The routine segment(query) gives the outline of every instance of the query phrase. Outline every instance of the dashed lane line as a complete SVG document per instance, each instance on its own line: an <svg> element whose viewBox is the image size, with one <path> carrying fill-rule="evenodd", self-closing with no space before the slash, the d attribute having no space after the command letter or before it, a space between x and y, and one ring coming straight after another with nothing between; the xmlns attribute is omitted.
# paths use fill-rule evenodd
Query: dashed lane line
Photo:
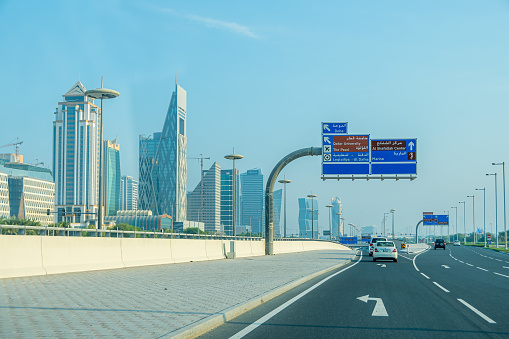
<svg viewBox="0 0 509 339"><path fill-rule="evenodd" d="M478 310L474 307L469 304L465 301L461 299L456 299L459 301L474 312L489 323L493 324L497 323L496 322Z"/></svg>
<svg viewBox="0 0 509 339"><path fill-rule="evenodd" d="M422 274L426 279L430 279L427 275L421 272L421 276Z"/></svg>
<svg viewBox="0 0 509 339"><path fill-rule="evenodd" d="M495 272L493 272L494 274L508 278L509 278L509 276Z"/></svg>
<svg viewBox="0 0 509 339"><path fill-rule="evenodd" d="M443 290L444 292L448 293L451 292L436 282L433 282L436 286Z"/></svg>
<svg viewBox="0 0 509 339"><path fill-rule="evenodd" d="M476 267L477 269L485 271L489 271L488 270L480 267Z"/></svg>

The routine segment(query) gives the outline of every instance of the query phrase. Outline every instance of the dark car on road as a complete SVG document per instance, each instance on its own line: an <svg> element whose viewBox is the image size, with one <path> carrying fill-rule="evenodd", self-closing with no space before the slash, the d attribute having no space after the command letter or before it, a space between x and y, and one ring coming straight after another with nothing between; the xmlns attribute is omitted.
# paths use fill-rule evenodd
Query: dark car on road
<svg viewBox="0 0 509 339"><path fill-rule="evenodd" d="M436 239L434 243L434 249L436 250L438 248L443 248L445 251L446 247L446 244L444 240L442 239Z"/></svg>

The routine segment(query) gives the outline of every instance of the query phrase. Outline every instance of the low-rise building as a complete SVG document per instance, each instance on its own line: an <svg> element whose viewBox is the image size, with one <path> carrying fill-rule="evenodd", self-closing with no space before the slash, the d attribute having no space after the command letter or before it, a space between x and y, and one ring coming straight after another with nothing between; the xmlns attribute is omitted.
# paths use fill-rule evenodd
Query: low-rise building
<svg viewBox="0 0 509 339"><path fill-rule="evenodd" d="M54 207L55 185L53 182L41 179L29 177L9 176L8 180L10 212L10 217L16 217L20 219L29 219L40 222L43 227L53 223L54 219L53 213L47 215L47 210L53 211Z"/></svg>

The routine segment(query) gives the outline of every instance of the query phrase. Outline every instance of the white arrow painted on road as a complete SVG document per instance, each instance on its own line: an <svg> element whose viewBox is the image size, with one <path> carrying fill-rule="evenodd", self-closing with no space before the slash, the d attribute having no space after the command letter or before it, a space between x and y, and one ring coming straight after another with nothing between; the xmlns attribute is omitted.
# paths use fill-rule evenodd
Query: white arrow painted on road
<svg viewBox="0 0 509 339"><path fill-rule="evenodd" d="M372 316L388 316L388 314L386 310L383 302L381 298L370 298L368 294L364 296L356 298L366 303L370 300L372 301L376 301L376 303L374 309L372 313Z"/></svg>
<svg viewBox="0 0 509 339"><path fill-rule="evenodd" d="M443 267L447 269L451 268L450 267L446 265L440 265Z"/></svg>
<svg viewBox="0 0 509 339"><path fill-rule="evenodd" d="M382 267L386 267L386 265L384 264L377 264L377 265Z"/></svg>
<svg viewBox="0 0 509 339"><path fill-rule="evenodd" d="M410 143L408 145L411 151L412 151L415 145L412 140L411 142L410 140Z"/></svg>

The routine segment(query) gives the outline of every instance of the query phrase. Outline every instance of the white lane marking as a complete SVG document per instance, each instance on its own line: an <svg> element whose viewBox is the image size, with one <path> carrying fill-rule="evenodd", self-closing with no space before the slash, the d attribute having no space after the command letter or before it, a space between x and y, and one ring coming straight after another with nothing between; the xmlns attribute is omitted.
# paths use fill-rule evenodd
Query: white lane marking
<svg viewBox="0 0 509 339"><path fill-rule="evenodd" d="M440 288L447 293L451 292L450 291L443 287L439 284L437 282L433 282L436 286Z"/></svg>
<svg viewBox="0 0 509 339"><path fill-rule="evenodd" d="M260 318L253 323L229 338L232 339L239 339L243 337L251 332L271 318L304 296L330 279L351 268L358 264L362 258L362 252L360 252L360 256L357 262L352 265L345 268L340 271L333 274L324 279L302 292L298 295L286 302L264 316Z"/></svg>
<svg viewBox="0 0 509 339"><path fill-rule="evenodd" d="M509 267L505 266L501 266L504 267L502 268L509 269Z"/></svg>
<svg viewBox="0 0 509 339"><path fill-rule="evenodd" d="M412 261L413 261L414 268L419 272L420 271L417 267L415 261L418 256L423 253L429 250L430 248L429 246L425 251L421 252L414 257Z"/></svg>
<svg viewBox="0 0 509 339"><path fill-rule="evenodd" d="M372 316L387 316L388 318L388 314L386 310L383 302L381 298L371 298L370 299L369 294L364 296L356 298L366 303L370 300L372 301L376 301L376 303L372 313Z"/></svg>
<svg viewBox="0 0 509 339"><path fill-rule="evenodd" d="M478 310L469 304L465 301L461 299L456 299L462 303L474 312L485 320L489 323L495 324L496 322Z"/></svg>
<svg viewBox="0 0 509 339"><path fill-rule="evenodd" d="M380 266L382 267L380 268L385 268L387 266L384 264Z"/></svg>
<svg viewBox="0 0 509 339"><path fill-rule="evenodd" d="M488 271L488 270L480 267L476 267L476 268L484 271Z"/></svg>
<svg viewBox="0 0 509 339"><path fill-rule="evenodd" d="M508 278L509 278L509 276L505 275L495 272L493 272L494 274Z"/></svg>
<svg viewBox="0 0 509 339"><path fill-rule="evenodd" d="M494 259L497 261L503 261L500 259Z"/></svg>
<svg viewBox="0 0 509 339"><path fill-rule="evenodd" d="M422 274L425 278L430 279L428 276L421 272L421 276Z"/></svg>
<svg viewBox="0 0 509 339"><path fill-rule="evenodd" d="M469 266L475 266L473 265L468 263L464 263Z"/></svg>
<svg viewBox="0 0 509 339"><path fill-rule="evenodd" d="M451 268L450 267L446 265L440 265L443 267L447 269Z"/></svg>
<svg viewBox="0 0 509 339"><path fill-rule="evenodd" d="M459 260L457 260L461 263L465 263L463 261Z"/></svg>

